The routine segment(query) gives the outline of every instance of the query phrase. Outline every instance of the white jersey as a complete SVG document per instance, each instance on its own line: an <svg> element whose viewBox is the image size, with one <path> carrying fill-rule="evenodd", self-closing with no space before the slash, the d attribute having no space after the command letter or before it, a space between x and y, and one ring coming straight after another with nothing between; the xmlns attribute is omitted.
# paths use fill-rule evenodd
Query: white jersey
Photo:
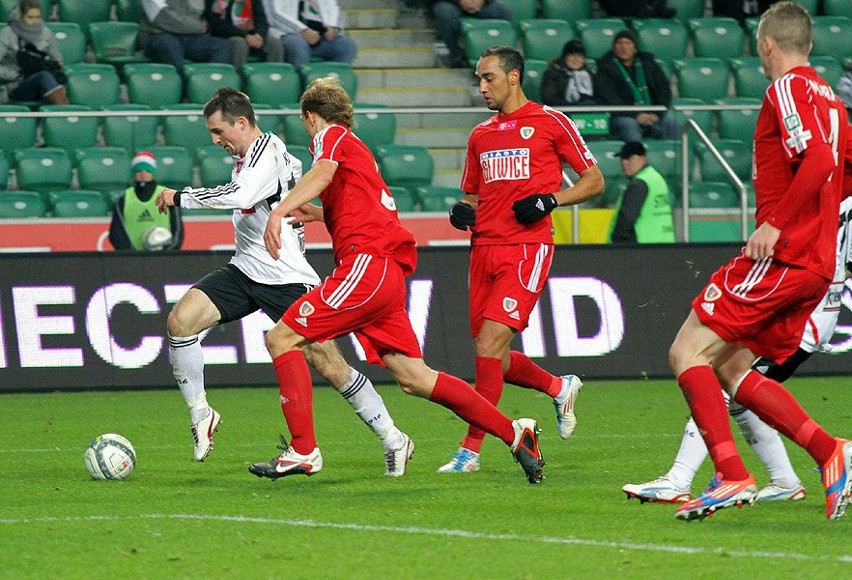
<svg viewBox="0 0 852 580"><path fill-rule="evenodd" d="M305 258L303 226L296 228L282 221L280 259L274 260L265 247L263 236L271 211L301 177L301 163L288 153L282 140L273 133L264 133L250 145L244 157L235 160L231 182L212 188L183 188L180 198L180 206L187 209L208 208L234 210L232 219L235 231L236 251L230 262L252 280L264 284L279 284L302 283L314 286L320 283L320 278Z"/></svg>
<svg viewBox="0 0 852 580"><path fill-rule="evenodd" d="M839 224L837 238L837 256L836 269L833 280L826 295L809 318L799 347L809 353L830 351L830 347L828 343L832 337L839 317L841 306L841 297L845 287L846 273L846 264L852 257L852 245L849 240L852 235L852 198L845 198L840 205Z"/></svg>

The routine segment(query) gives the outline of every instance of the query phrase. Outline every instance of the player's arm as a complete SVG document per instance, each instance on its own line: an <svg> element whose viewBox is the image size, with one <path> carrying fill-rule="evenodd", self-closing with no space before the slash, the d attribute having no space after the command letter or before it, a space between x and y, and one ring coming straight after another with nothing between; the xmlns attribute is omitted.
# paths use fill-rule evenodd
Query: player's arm
<svg viewBox="0 0 852 580"><path fill-rule="evenodd" d="M449 218L452 225L457 229L464 231L475 225L476 214L476 210L478 206L478 194L465 193L457 203L450 208L449 213Z"/></svg>
<svg viewBox="0 0 852 580"><path fill-rule="evenodd" d="M271 256L277 260L281 246L280 236L282 219L287 218L293 212L301 208L325 190L331 182L337 168L337 163L327 159L321 159L314 162L311 168L281 202L271 211L264 235L264 243Z"/></svg>
<svg viewBox="0 0 852 580"><path fill-rule="evenodd" d="M580 179L572 186L554 193L546 193L534 194L514 202L513 209L517 220L523 224L530 224L544 218L558 206L579 204L601 193L605 185L605 180L597 165L591 165L579 173Z"/></svg>
<svg viewBox="0 0 852 580"><path fill-rule="evenodd" d="M612 230L611 239L613 243L624 243L637 242L637 238L635 229L635 225L649 192L647 184L643 181L638 179L633 179L624 192L618 214L615 217L615 223Z"/></svg>

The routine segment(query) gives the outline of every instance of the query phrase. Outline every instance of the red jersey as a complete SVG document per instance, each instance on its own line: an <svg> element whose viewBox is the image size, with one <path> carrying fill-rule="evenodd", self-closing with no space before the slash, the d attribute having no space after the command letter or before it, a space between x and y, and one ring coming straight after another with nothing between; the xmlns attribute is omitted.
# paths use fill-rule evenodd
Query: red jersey
<svg viewBox="0 0 852 580"><path fill-rule="evenodd" d="M843 192L844 157L849 131L846 109L827 83L809 66L795 67L770 85L767 91L756 125L754 141L754 173L753 178L757 204L756 221L758 225L766 221L782 230L775 248L774 259L786 264L805 268L831 280L835 270L838 210ZM832 174L817 191L788 191L806 151L816 143L826 143L834 153Z"/></svg>
<svg viewBox="0 0 852 580"><path fill-rule="evenodd" d="M315 161L326 159L335 163L337 168L331 183L320 195L326 226L331 236L336 263L340 264L342 259L353 253L364 253L393 259L401 268L405 275L410 275L416 267L416 243L413 235L403 227L398 217L394 200L379 173L376 161L365 144L347 128L339 125L332 125L315 135L312 141L311 150Z"/></svg>
<svg viewBox="0 0 852 580"><path fill-rule="evenodd" d="M528 103L509 115L498 114L474 128L469 138L461 189L467 193L479 195L479 203L472 235L472 244L553 243L552 221L550 216L531 224L525 225L518 222L512 209L513 202L533 194L554 193L562 189L562 163L567 162L578 174L597 163L573 122L565 114L533 102Z"/></svg>

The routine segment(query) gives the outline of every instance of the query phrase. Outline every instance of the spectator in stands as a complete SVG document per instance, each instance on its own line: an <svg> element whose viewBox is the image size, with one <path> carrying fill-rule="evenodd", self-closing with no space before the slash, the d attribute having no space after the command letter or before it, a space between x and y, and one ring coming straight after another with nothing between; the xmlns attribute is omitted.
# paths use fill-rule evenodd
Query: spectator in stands
<svg viewBox="0 0 852 580"><path fill-rule="evenodd" d="M182 216L179 207L172 207L165 213L160 213L156 204L156 196L166 188L156 183L157 164L155 158L150 152L141 151L132 159L133 184L126 189L125 193L115 200L109 234L109 240L116 250L150 251L157 250L176 250L181 248L183 240Z"/></svg>
<svg viewBox="0 0 852 580"><path fill-rule="evenodd" d="M0 30L0 80L4 83L9 99L16 101L40 101L45 100L52 104L69 104L65 86L66 78L62 69L63 59L52 31L44 25L43 12L39 0L21 0L10 12L7 26Z"/></svg>
<svg viewBox="0 0 852 580"><path fill-rule="evenodd" d="M144 17L140 25L140 43L146 56L154 62L170 64L182 71L186 59L196 62L231 63L231 45L227 39L214 37L208 30L208 25L204 17L204 0L142 0Z"/></svg>
<svg viewBox="0 0 852 580"><path fill-rule="evenodd" d="M609 234L609 243L675 243L673 216L668 186L662 175L648 163L646 148L641 142L629 142L624 144L620 152L621 168L625 176L629 178L629 184L616 204L615 211Z"/></svg>
<svg viewBox="0 0 852 580"><path fill-rule="evenodd" d="M667 6L667 0L599 0L600 7L605 11L608 16L618 17L641 18L673 18L676 14L676 9Z"/></svg>
<svg viewBox="0 0 852 580"><path fill-rule="evenodd" d="M571 39L565 44L560 57L556 57L549 62L542 79L541 92L543 104L552 106L595 105L592 73L586 62L585 50L581 41L577 39Z"/></svg>
<svg viewBox="0 0 852 580"><path fill-rule="evenodd" d="M269 28L262 0L205 0L205 16L211 34L216 37L228 39L231 45L231 62L239 71L246 63L250 55L258 57L268 62L283 62L284 58L283 46L278 35L269 34Z"/></svg>
<svg viewBox="0 0 852 580"><path fill-rule="evenodd" d="M760 16L767 8L777 0L712 0L713 16L733 17L742 23L748 18Z"/></svg>
<svg viewBox="0 0 852 580"><path fill-rule="evenodd" d="M313 58L321 58L327 61L341 62L352 64L357 54L357 45L351 38L341 33L340 8L336 0L262 0L271 31L270 35L279 36L284 49L285 59L298 70Z"/></svg>
<svg viewBox="0 0 852 580"><path fill-rule="evenodd" d="M849 114L850 119L852 119L852 62L849 62L844 73L841 76L837 83L836 88L838 95L844 104Z"/></svg>
<svg viewBox="0 0 852 580"><path fill-rule="evenodd" d="M461 44L461 18L495 19L510 20L512 16L512 12L510 8L494 0L431 0L433 16L437 33L440 39L448 47L448 67L453 68L468 68L469 64L465 50Z"/></svg>
<svg viewBox="0 0 852 580"><path fill-rule="evenodd" d="M658 105L668 107L672 99L670 81L651 53L637 50L637 34L626 28L615 35L612 49L597 61L597 71L594 78L594 91L596 100L602 105L628 106L633 105ZM677 140L680 136L680 127L676 120L662 113L625 111L611 113L610 127L613 137L626 142L639 141L646 137Z"/></svg>

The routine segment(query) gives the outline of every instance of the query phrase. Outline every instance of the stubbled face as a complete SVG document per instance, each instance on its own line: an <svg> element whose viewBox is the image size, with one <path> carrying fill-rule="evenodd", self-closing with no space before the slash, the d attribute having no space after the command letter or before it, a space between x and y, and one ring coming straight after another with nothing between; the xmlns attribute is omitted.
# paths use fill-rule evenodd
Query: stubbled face
<svg viewBox="0 0 852 580"><path fill-rule="evenodd" d="M220 111L216 111L207 120L207 127L211 135L211 139L213 143L220 146L233 156L242 156L245 152L245 140L247 123L244 118L239 117L234 125L229 124L222 116Z"/></svg>
<svg viewBox="0 0 852 580"><path fill-rule="evenodd" d="M479 79L479 92L483 97L488 108L497 111L501 110L509 96L510 92L509 77L499 65L499 58L496 56L487 56L478 61L476 70L476 74Z"/></svg>
<svg viewBox="0 0 852 580"><path fill-rule="evenodd" d="M628 38L620 38L613 44L613 51L616 57L623 62L627 63L631 63L637 53L637 48L635 43Z"/></svg>

